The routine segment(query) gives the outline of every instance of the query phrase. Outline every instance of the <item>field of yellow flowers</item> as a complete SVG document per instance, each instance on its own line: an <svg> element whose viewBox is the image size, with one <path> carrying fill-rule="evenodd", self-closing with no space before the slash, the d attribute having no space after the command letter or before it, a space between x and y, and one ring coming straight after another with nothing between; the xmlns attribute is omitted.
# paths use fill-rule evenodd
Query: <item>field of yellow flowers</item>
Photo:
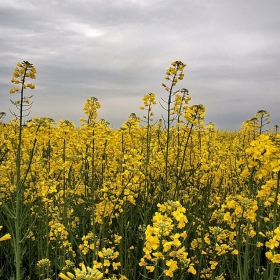
<svg viewBox="0 0 280 280"><path fill-rule="evenodd" d="M204 125L204 105L190 105L191 98L187 88L175 90L178 82L184 78L183 70L186 65L180 61L173 62L166 72L166 83L162 84L167 93L165 102L166 116L159 120L154 120L153 106L157 103L155 93L144 95L142 104L143 116L130 115L120 128L115 130L104 120L98 118L98 110L101 106L96 97L88 98L83 109L85 116L78 127L66 120L57 122L49 118L34 118L24 125L23 118L32 107L31 96L24 96L25 92L35 88L35 84L27 84L27 79L36 79L36 69L30 62L18 63L11 81L16 85L10 90L11 94L20 94L20 99L13 101L15 118L7 124L0 123L0 242L0 279L67 279L113 280L164 279L215 279L268 280L279 279L280 269L280 194L280 134L275 131L265 131L264 126L268 123L269 113L263 110L258 111L252 119L245 121L239 131L216 131L214 124Z"/></svg>

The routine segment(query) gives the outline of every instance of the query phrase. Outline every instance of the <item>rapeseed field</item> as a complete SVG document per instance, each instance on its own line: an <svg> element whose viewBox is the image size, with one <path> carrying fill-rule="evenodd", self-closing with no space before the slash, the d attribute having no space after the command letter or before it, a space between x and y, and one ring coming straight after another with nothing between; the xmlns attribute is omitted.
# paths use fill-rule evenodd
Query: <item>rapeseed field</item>
<svg viewBox="0 0 280 280"><path fill-rule="evenodd" d="M166 114L159 120L154 117L153 106L158 102L154 93L144 94L142 107L143 116L130 115L120 128L114 130L107 121L98 118L98 109L102 106L96 97L88 98L83 109L84 115L78 127L68 120L56 121L50 118L34 118L25 124L23 120L32 108L32 95L27 94L36 86L28 81L36 78L36 69L30 62L25 61L17 64L11 81L15 86L11 89L14 119L7 123L0 123L0 279L18 279L113 280L163 279L268 280L279 279L280 269L280 194L280 136L275 125L275 131L266 130L270 114L264 110L259 110L253 118L243 123L239 131L222 131L215 129L214 123L204 124L205 107L201 104L191 105L191 97L188 90L177 85L184 77L185 64L180 61L173 62L166 72L165 81L162 85L166 92L166 99L161 102Z"/></svg>

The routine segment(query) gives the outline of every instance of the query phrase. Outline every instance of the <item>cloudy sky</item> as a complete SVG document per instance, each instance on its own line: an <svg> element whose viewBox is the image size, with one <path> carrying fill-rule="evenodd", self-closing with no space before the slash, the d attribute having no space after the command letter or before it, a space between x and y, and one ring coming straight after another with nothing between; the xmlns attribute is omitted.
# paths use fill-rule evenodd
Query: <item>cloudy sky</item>
<svg viewBox="0 0 280 280"><path fill-rule="evenodd" d="M30 116L48 117L73 121L78 125L86 98L93 96L98 98L102 106L99 112L99 117L104 118L117 128L124 122L131 113L135 113L141 117L142 113L139 108L142 104L143 95L154 91L158 101L168 94L161 85L164 80L166 70L172 61L180 59L186 64L184 80L179 82L177 87L188 88L192 97L191 104L204 104L206 108L206 123L214 122L217 128L235 130L239 129L243 121L253 117L258 110L267 110L271 115L271 125L280 124L279 108L280 104L280 1L276 0L208 0L53 0L0 0L0 54L1 58L0 77L0 111L7 112L6 121L11 117L9 110L13 108L9 98L18 98L8 93L11 86L10 80L17 62L26 60L34 64L37 69L36 89L32 91L34 104ZM159 105L155 109L156 117L160 118L162 111Z"/></svg>

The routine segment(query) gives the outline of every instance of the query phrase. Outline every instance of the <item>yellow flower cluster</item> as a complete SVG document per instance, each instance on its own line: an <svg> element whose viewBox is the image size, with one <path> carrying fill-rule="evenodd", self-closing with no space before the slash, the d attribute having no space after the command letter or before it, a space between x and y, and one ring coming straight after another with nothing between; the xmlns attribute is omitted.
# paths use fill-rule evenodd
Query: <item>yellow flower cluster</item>
<svg viewBox="0 0 280 280"><path fill-rule="evenodd" d="M63 224L58 221L53 220L49 222L50 230L49 235L49 239L52 243L54 248L55 244L57 244L59 248L64 250L64 253L73 257L77 256L76 255L75 251L73 251L72 246L73 245L69 242L68 237L69 234L66 228Z"/></svg>
<svg viewBox="0 0 280 280"><path fill-rule="evenodd" d="M152 219L153 225L148 225L145 234L145 247L143 248L144 254L139 264L141 266L145 266L149 272L153 272L157 269L162 269L165 275L172 278L174 273L178 269L186 269L189 273L196 274L196 272L191 261L188 257L185 246L182 245L187 237L187 233L184 229L188 221L185 215L186 209L177 201L170 201L157 205L160 212L156 212ZM165 269L162 267L168 267Z"/></svg>
<svg viewBox="0 0 280 280"><path fill-rule="evenodd" d="M153 114L152 109L152 105L156 104L155 94L153 93L149 93L143 96L145 97L142 98L143 104L145 106L140 106L140 110L147 110L148 116L143 115L144 119L147 119L147 122L153 121L154 112Z"/></svg>
<svg viewBox="0 0 280 280"><path fill-rule="evenodd" d="M83 110L86 116L87 116L87 120L81 119L81 121L88 124L95 120L98 116L98 114L97 110L101 108L101 104L99 102L97 98L93 97L89 98L87 98Z"/></svg>
<svg viewBox="0 0 280 280"><path fill-rule="evenodd" d="M169 81L171 81L171 86L170 88L163 83L162 85L165 89L166 91L170 91L171 88L175 86L178 82L178 80L183 80L184 76L183 71L186 66L187 65L179 60L176 61L172 62L170 67L167 69L165 79Z"/></svg>
<svg viewBox="0 0 280 280"><path fill-rule="evenodd" d="M69 280L73 279L78 280L99 280L104 279L103 277L103 273L102 273L97 269L94 267L90 268L92 267L87 266L87 267L82 263L80 264L81 268L82 269L76 268L74 269L75 275L73 273L69 272L67 272L67 277L64 273L60 273L59 276L61 279L65 280Z"/></svg>
<svg viewBox="0 0 280 280"><path fill-rule="evenodd" d="M31 89L35 89L35 85L31 83L27 84L25 84L25 78L28 77L32 79L36 79L36 69L32 64L27 61L21 62L23 63L18 62L17 66L14 71L13 73L13 77L11 80L12 83L17 84L21 84L23 89L27 89L25 88L28 87ZM10 89L10 94L12 94L20 90L19 89L18 87L14 87Z"/></svg>
<svg viewBox="0 0 280 280"><path fill-rule="evenodd" d="M280 226L278 226L274 231L272 238L269 239L265 244L266 248L271 249L265 253L266 257L273 263L275 263L279 264L280 262L280 253L276 251L279 247L280 243Z"/></svg>
<svg viewBox="0 0 280 280"><path fill-rule="evenodd" d="M91 232L86 235L82 237L83 244L81 244L79 245L79 249L85 256L90 250L94 250L96 246L99 246L99 241L98 241L96 236L94 236L92 232Z"/></svg>
<svg viewBox="0 0 280 280"><path fill-rule="evenodd" d="M143 104L145 106L143 107L140 107L141 110L144 110L144 108L145 107L149 107L151 105L152 105L156 104L155 93L149 93L143 96L145 97L142 98Z"/></svg>
<svg viewBox="0 0 280 280"><path fill-rule="evenodd" d="M242 219L249 220L253 224L256 220L256 212L258 209L257 201L253 199L249 199L249 198L239 195L235 197L230 197L230 196L226 198L226 202L223 206L222 208L225 212L227 210L225 209L232 210L233 210L233 214L229 211L226 212L224 216L224 220L230 223L231 228L235 228L236 227L236 223Z"/></svg>
<svg viewBox="0 0 280 280"><path fill-rule="evenodd" d="M49 267L51 264L50 260L46 258L39 260L36 265L39 267L45 267L45 266Z"/></svg>

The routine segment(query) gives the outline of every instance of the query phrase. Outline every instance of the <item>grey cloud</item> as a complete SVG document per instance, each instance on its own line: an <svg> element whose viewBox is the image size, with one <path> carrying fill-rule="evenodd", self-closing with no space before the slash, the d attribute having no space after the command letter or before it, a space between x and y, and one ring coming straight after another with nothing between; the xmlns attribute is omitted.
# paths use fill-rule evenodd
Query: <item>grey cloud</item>
<svg viewBox="0 0 280 280"><path fill-rule="evenodd" d="M192 103L201 103L206 105L207 121L214 121L220 128L238 129L243 121L251 117L258 109L265 109L271 112L273 122L280 122L277 106L280 102L277 92L279 85L280 53L279 49L280 39L280 19L278 15L280 2L276 1L247 0L243 1L162 1L130 1L126 0L110 1L56 0L48 1L35 0L23 1L13 1L3 0L0 4L0 39L2 43L0 47L0 56L2 64L0 71L0 111L8 111L10 96L6 96L10 86L10 78L17 61L28 60L36 66L38 73L32 115L47 115L49 111L53 118L66 118L77 122L82 113L82 108L86 97L95 96L102 102L101 116L117 126L125 121L130 112L137 112L143 95L149 92L155 92L158 99L166 94L160 85L164 81L165 71L173 60L180 59L188 64L185 73L185 78L180 85L189 89L193 98Z"/></svg>

